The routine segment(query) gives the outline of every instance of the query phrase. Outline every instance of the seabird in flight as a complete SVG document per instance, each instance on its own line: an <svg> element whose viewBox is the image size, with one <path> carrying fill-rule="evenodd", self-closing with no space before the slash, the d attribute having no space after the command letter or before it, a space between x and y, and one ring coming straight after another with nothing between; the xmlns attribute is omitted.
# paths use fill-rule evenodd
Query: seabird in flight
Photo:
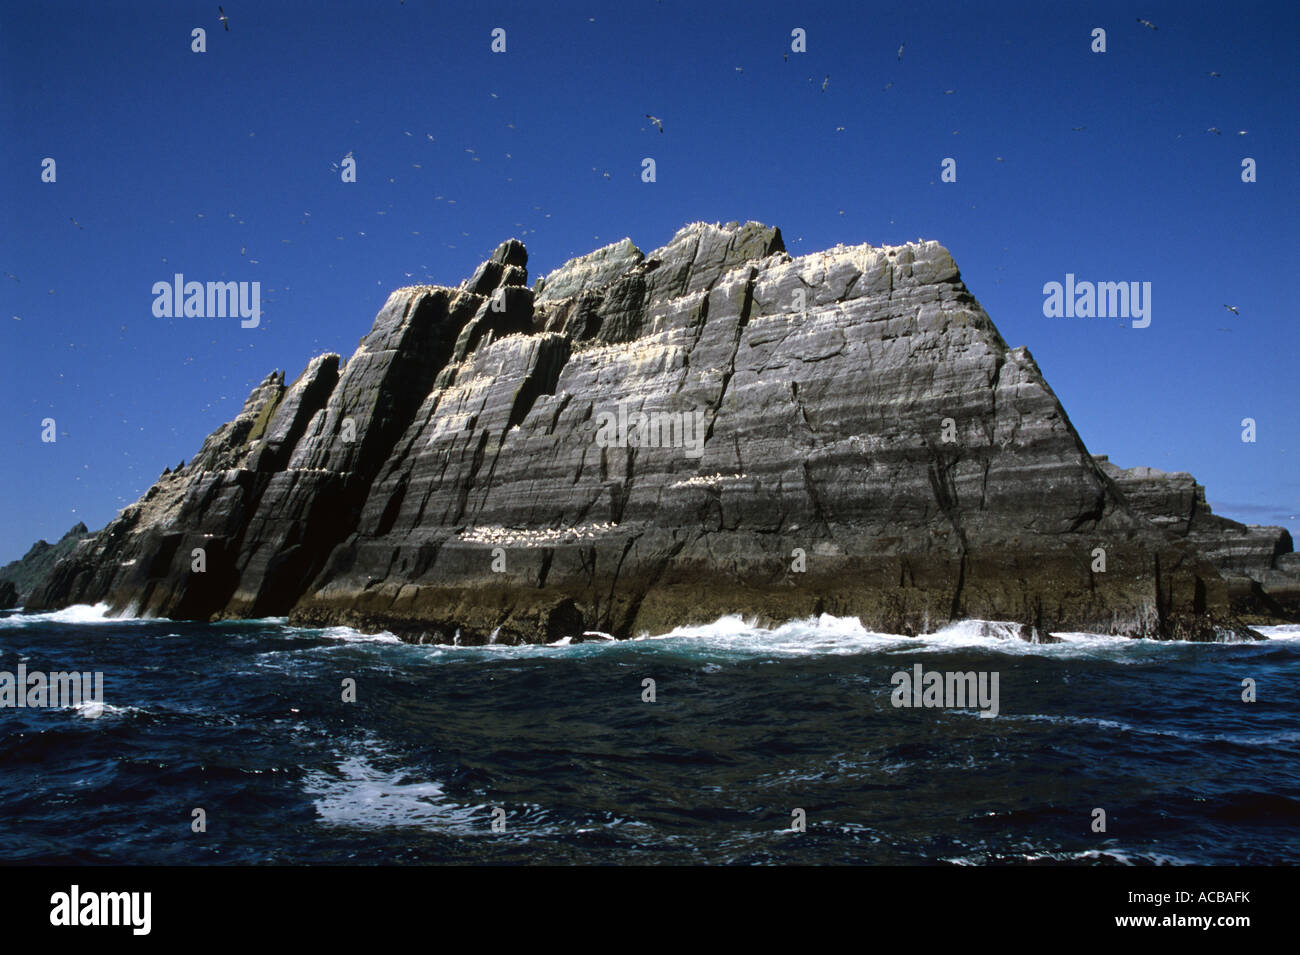
<svg viewBox="0 0 1300 955"><path fill-rule="evenodd" d="M657 127L662 134L664 131L662 120L649 114L645 114L646 118L650 120L652 124Z"/></svg>
<svg viewBox="0 0 1300 955"><path fill-rule="evenodd" d="M1150 29L1154 31L1158 29L1151 21L1141 18L1137 18L1137 21Z"/></svg>
<svg viewBox="0 0 1300 955"><path fill-rule="evenodd" d="M219 4L219 19L222 23L227 33L229 31L228 20L228 16L224 14L224 11Z"/></svg>

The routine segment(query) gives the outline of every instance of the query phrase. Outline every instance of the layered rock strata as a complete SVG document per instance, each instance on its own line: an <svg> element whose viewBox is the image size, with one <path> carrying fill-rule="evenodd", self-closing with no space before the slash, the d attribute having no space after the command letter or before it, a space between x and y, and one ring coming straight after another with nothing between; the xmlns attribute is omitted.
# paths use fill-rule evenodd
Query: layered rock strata
<svg viewBox="0 0 1300 955"><path fill-rule="evenodd" d="M1010 348L963 282L951 255L935 241L880 248L860 244L792 258L776 229L752 223L693 224L647 255L626 240L567 263L528 288L525 248L511 239L459 287L422 286L394 291L350 360L320 355L291 385L274 373L255 388L235 420L214 433L185 467L170 473L59 566L31 598L34 606L107 601L118 611L201 619L280 615L302 624L341 623L424 642L547 641L595 630L623 637L737 613L764 622L821 614L854 615L881 631L917 633L966 617L1017 622L1030 634L1081 630L1155 637L1207 639L1253 636L1233 614L1228 583L1188 536L1153 523L1090 455L1026 348Z"/></svg>

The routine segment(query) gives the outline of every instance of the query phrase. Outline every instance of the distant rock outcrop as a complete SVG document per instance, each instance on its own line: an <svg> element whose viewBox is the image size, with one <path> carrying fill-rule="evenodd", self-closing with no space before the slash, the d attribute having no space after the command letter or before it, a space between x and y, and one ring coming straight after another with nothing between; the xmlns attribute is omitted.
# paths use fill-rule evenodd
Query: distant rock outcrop
<svg viewBox="0 0 1300 955"><path fill-rule="evenodd" d="M1280 526L1246 525L1214 514L1206 501L1205 490L1188 472L1165 472L1150 467L1118 468L1103 454L1093 458L1118 487L1132 508L1171 533L1191 541L1226 578L1233 610L1249 622L1262 623L1283 619L1300 623L1300 555L1295 553L1291 534Z"/></svg>
<svg viewBox="0 0 1300 955"><path fill-rule="evenodd" d="M118 611L201 619L282 614L301 624L341 623L421 641L547 641L597 632L623 637L734 613L772 622L824 612L857 616L879 630L915 634L966 616L1013 622L1032 638L1060 630L1199 639L1254 636L1233 614L1228 583L1188 535L1157 525L1090 456L1027 349L1009 347L963 282L950 254L934 241L880 248L860 244L791 258L777 229L754 223L691 224L648 255L626 240L568 263L528 289L524 246L511 239L459 287L422 286L394 291L349 362L321 355L290 386L274 373L254 389L237 419L215 432L188 466L169 474L57 567L30 601L41 608L107 600Z"/></svg>
<svg viewBox="0 0 1300 955"><path fill-rule="evenodd" d="M85 524L79 521L54 545L42 539L33 544L23 557L0 567L0 609L22 605L35 586L41 581L60 560L70 554L78 542L90 534Z"/></svg>

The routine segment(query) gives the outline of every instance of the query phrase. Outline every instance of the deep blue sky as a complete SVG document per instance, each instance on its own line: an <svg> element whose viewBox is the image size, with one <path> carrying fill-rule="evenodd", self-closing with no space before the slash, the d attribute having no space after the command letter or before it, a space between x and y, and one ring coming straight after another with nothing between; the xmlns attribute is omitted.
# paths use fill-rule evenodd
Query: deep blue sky
<svg viewBox="0 0 1300 955"><path fill-rule="evenodd" d="M294 376L319 351L351 353L391 289L423 280L455 285L507 236L524 238L532 277L625 234L648 252L688 221L760 220L781 227L792 254L844 244L942 241L1010 345L1028 345L1089 448L1120 463L1194 472L1218 512L1252 523L1281 523L1300 534L1300 427L1296 415L1297 137L1297 3L786 3L625 0L615 3L223 2L232 29L223 32L214 2L7 2L0 28L0 270L0 339L3 448L0 464L0 561L20 555L36 537L56 538L78 519L97 529L237 412L250 387L275 368ZM1070 272L1085 280L1153 282L1153 324L1142 331L1111 319L1045 319L1042 286ZM262 282L262 326L244 330L235 319L155 319L150 288L178 270L190 279ZM344 185L331 167L352 150L360 181ZM794 26L807 29L809 52L784 58ZM208 53L189 52L192 27L207 28ZM1090 30L1107 28L1108 53L1090 53ZM943 158L958 159L958 183L938 181ZM58 443L40 442L40 420L57 418ZM490 53L490 30L507 29L507 54ZM1259 182L1240 182L1242 157L1257 159ZM1257 419L1258 443L1242 443L1240 420ZM644 156L658 161L658 182L639 181ZM57 160L58 183L39 181L45 156ZM661 135L643 115L663 118Z"/></svg>

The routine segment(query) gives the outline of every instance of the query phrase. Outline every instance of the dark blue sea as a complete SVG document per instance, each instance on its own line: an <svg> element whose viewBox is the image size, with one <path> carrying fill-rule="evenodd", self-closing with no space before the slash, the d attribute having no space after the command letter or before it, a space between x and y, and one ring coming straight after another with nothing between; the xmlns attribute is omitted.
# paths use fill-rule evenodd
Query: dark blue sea
<svg viewBox="0 0 1300 955"><path fill-rule="evenodd" d="M0 671L102 671L105 707L0 708L0 862L35 864L322 864L463 863L539 864L1033 864L1046 865L1280 864L1300 861L1300 626L1265 628L1265 643L1167 644L1073 633L1057 645L1024 644L1001 628L969 621L921 639L870 633L853 620L825 617L764 631L736 618L639 640L524 647L420 647L343 628L301 629L273 620L212 624L102 619L102 607L0 617ZM977 709L896 707L892 675L920 663L925 671L998 673L999 712L982 718ZM1242 702L1242 680L1255 680L1257 702ZM206 832L192 832L195 808L205 810ZM356 702L342 701L344 680L355 680ZM1106 832L1092 831L1097 808L1106 810ZM655 702L643 702L645 679L654 680ZM797 808L806 816L806 832L792 830Z"/></svg>

